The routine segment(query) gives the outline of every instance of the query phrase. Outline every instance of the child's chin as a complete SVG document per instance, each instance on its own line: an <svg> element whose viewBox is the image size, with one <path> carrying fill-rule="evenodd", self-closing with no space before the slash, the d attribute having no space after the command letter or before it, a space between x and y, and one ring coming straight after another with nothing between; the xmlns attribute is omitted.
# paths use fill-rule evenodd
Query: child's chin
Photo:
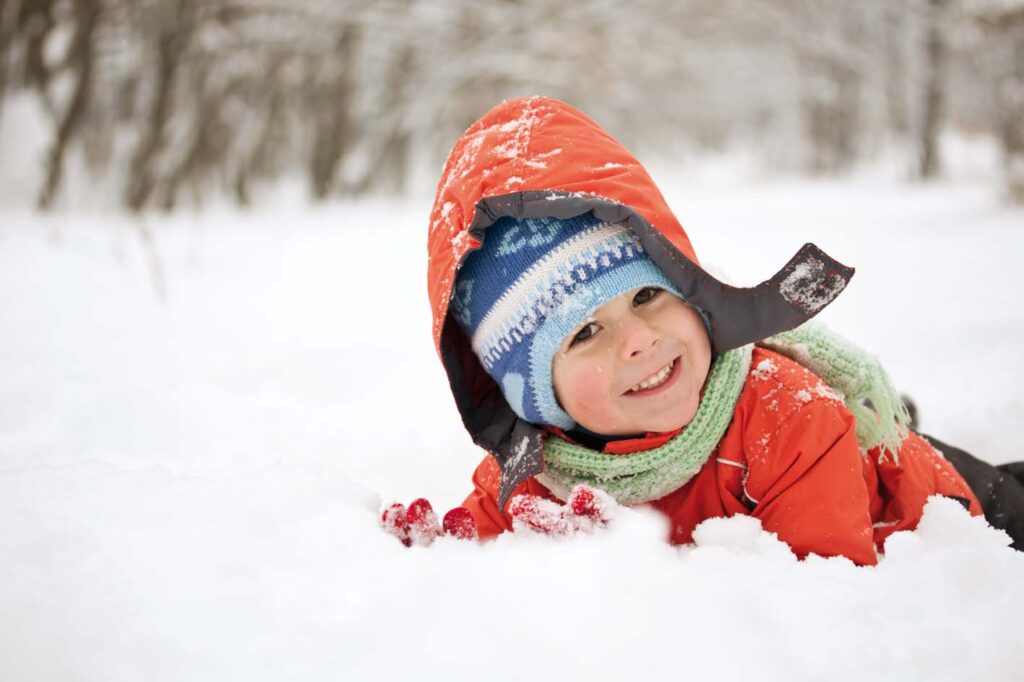
<svg viewBox="0 0 1024 682"><path fill-rule="evenodd" d="M674 431L682 428L691 422L696 410L688 410L681 414L679 412L657 419L651 421L652 428L648 428L644 431L651 432L665 432Z"/></svg>
<svg viewBox="0 0 1024 682"><path fill-rule="evenodd" d="M689 421L674 420L670 421L658 422L654 424L649 428L645 429L645 432L662 433L678 430L685 426Z"/></svg>
<svg viewBox="0 0 1024 682"><path fill-rule="evenodd" d="M677 430L685 426L692 418L692 414L689 419L684 419L677 414L660 417L653 417L649 416L645 419L637 420L635 427L628 430L631 433L663 433Z"/></svg>

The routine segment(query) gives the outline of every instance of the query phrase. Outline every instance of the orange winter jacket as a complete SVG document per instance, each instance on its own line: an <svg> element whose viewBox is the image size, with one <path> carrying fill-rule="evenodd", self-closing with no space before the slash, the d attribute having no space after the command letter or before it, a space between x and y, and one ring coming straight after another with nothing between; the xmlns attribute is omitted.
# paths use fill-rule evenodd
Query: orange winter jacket
<svg viewBox="0 0 1024 682"><path fill-rule="evenodd" d="M798 555L846 556L860 564L876 564L876 551L893 531L915 528L928 495L939 494L965 499L972 514L981 514L980 504L953 466L917 434L911 433L895 457L881 456L878 449L860 452L853 416L816 375L790 359L769 350L757 348L729 428L703 468L686 485L651 504L670 520L670 541L677 544L689 543L694 527L707 518L745 514L759 519L764 527L790 545ZM474 489L464 503L476 519L482 537L491 537L511 528L511 517L498 511L497 498L500 473L495 458L487 456L473 474ZM659 445L661 438L651 437L611 443L618 454L634 452ZM513 494L529 493L555 499L542 484L532 477L519 485Z"/></svg>
<svg viewBox="0 0 1024 682"><path fill-rule="evenodd" d="M560 101L534 97L506 100L477 121L457 141L442 172L429 224L427 282L433 317L433 338L463 422L474 441L490 453L474 473L474 491L465 502L485 538L512 527L503 511L512 494L550 494L533 476L543 470L543 443L550 433L517 417L473 353L469 340L447 312L458 269L469 252L479 247L489 227L502 217L569 217L589 212L601 220L624 223L634 232L649 256L704 315L716 355L795 327L817 314L841 292L854 272L808 243L774 277L752 288L738 288L719 281L701 267L690 240L646 170L624 146L583 113ZM876 548L893 531L916 526L927 496L938 493L963 498L975 515L981 511L977 500L948 462L915 433L906 438L896 458L858 450L853 415L822 386L819 378L796 363L768 350L756 349L752 368L769 358L776 371L751 373L739 398L732 423L708 462L688 484L652 504L670 518L672 542L689 542L694 526L704 519L741 513L753 515L801 554L844 555L864 565L876 562ZM658 446L667 438L663 435L611 444L605 451L623 453Z"/></svg>

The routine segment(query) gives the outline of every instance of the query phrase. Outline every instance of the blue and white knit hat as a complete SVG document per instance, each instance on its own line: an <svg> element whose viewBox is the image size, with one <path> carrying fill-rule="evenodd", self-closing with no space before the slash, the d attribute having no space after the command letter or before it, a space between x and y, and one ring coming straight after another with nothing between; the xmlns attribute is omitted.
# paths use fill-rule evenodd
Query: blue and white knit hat
<svg viewBox="0 0 1024 682"><path fill-rule="evenodd" d="M552 378L552 359L565 338L604 303L625 292L647 286L661 287L683 298L677 288L646 255L638 239L626 225L601 222L590 213L567 219L545 218L502 218L490 227L480 248L468 256L458 273L449 310L471 340L472 347L488 374L498 383L511 408L525 421L570 429L576 424L555 400Z"/></svg>

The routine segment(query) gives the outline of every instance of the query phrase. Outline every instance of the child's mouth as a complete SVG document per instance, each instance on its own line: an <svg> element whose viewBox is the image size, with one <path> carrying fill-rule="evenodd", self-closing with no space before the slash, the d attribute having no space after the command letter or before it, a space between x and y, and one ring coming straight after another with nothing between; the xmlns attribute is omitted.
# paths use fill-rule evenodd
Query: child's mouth
<svg viewBox="0 0 1024 682"><path fill-rule="evenodd" d="M628 390L625 395L648 395L666 386L672 382L678 374L679 358L677 357L668 364Z"/></svg>

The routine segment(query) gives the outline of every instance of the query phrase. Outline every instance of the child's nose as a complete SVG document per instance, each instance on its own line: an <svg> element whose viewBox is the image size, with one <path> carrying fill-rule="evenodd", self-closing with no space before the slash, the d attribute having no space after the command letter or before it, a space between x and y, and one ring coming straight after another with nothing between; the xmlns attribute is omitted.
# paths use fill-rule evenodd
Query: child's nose
<svg viewBox="0 0 1024 682"><path fill-rule="evenodd" d="M627 322L622 331L621 355L623 360L629 360L644 356L655 348L660 341L660 334L641 318L634 317Z"/></svg>

